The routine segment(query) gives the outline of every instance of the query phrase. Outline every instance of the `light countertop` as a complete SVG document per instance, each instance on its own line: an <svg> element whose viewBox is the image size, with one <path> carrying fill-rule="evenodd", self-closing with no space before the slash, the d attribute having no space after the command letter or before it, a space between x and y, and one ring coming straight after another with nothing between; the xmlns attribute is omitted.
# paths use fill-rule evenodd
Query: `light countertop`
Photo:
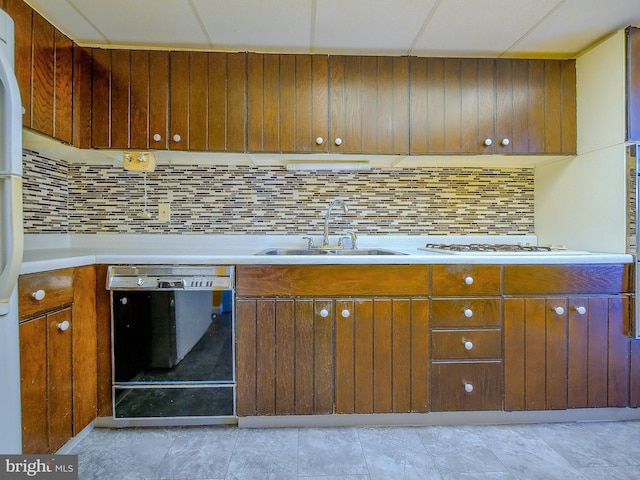
<svg viewBox="0 0 640 480"><path fill-rule="evenodd" d="M634 262L632 255L591 252L571 254L548 254L544 253L518 254L494 254L484 253L446 254L423 251L418 249L428 243L536 243L535 236L407 236L378 236L362 237L358 239L358 248L384 248L404 255L331 255L289 256L255 255L260 251L270 248L306 248L306 243L300 236L246 235L218 235L212 236L184 235L29 235L25 239L25 251L20 274L25 274L70 267L94 264L199 264L222 265L253 264L571 264L626 263Z"/></svg>

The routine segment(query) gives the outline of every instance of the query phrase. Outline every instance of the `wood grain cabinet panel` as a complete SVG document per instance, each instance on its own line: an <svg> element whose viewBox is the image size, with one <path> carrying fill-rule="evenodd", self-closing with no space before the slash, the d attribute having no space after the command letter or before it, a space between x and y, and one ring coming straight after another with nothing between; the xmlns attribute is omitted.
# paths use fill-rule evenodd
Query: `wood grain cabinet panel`
<svg viewBox="0 0 640 480"><path fill-rule="evenodd" d="M247 59L248 84L247 111L247 150L251 152L326 152L328 148L327 138L328 132L328 57L324 55L274 55L249 53ZM317 143L316 138L321 138L323 142Z"/></svg>
<svg viewBox="0 0 640 480"><path fill-rule="evenodd" d="M504 59L411 58L411 153L416 154L569 154L576 152L576 102L575 61Z"/></svg>
<svg viewBox="0 0 640 480"><path fill-rule="evenodd" d="M455 264L447 265L432 265L432 294L435 296L465 296L488 295L496 295L500 294L501 286L501 273L500 266L494 265L459 265Z"/></svg>
<svg viewBox="0 0 640 480"><path fill-rule="evenodd" d="M427 412L429 384L428 373L429 346L428 339L428 323L429 315L427 299L339 299L335 301L336 323L336 359L335 364L336 388L335 413L388 413Z"/></svg>
<svg viewBox="0 0 640 480"><path fill-rule="evenodd" d="M630 359L630 342L625 328L626 320L629 316L630 300L628 296L604 296L600 297L568 297L568 408L605 407L622 407L629 405Z"/></svg>
<svg viewBox="0 0 640 480"><path fill-rule="evenodd" d="M21 382L23 438L23 453L54 453L72 437L72 378L71 374L72 350L71 336L72 326L64 331L57 327L64 322L72 323L70 307L21 323L20 327L21 347Z"/></svg>
<svg viewBox="0 0 640 480"><path fill-rule="evenodd" d="M93 265L46 272L42 272L20 276L18 284L20 327L21 381L23 431L23 453L54 453L96 418L97 388L96 273ZM39 300L33 298L32 293L40 290Z"/></svg>
<svg viewBox="0 0 640 480"><path fill-rule="evenodd" d="M331 300L314 299L238 299L237 304L237 363L238 399L237 410L239 416L262 415L324 414L333 413L333 364L334 348L333 330L334 320Z"/></svg>
<svg viewBox="0 0 640 480"><path fill-rule="evenodd" d="M330 56L329 61L329 97L330 107L328 149L333 152L381 154L407 154L409 150L409 60L405 57Z"/></svg>
<svg viewBox="0 0 640 480"><path fill-rule="evenodd" d="M33 9L22 0L6 0L6 12L10 15L14 22L15 54L15 71L20 91L22 105L25 111L22 117L23 126L27 128L31 128L32 63L33 29Z"/></svg>
<svg viewBox="0 0 640 480"><path fill-rule="evenodd" d="M567 409L567 301L565 297L551 298L533 298L505 298L504 339L505 390L505 410L536 410Z"/></svg>
<svg viewBox="0 0 640 480"><path fill-rule="evenodd" d="M498 361L491 362L453 362L433 363L431 368L432 372L431 411L467 411L500 410L502 406L502 363Z"/></svg>

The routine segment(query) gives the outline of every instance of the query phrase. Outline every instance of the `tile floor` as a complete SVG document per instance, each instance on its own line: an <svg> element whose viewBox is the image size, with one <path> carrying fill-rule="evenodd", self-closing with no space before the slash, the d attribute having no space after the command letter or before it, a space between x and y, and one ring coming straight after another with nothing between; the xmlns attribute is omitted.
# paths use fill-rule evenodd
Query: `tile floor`
<svg viewBox="0 0 640 480"><path fill-rule="evenodd" d="M462 426L243 429L233 427L191 427L119 429L93 429L70 453L79 454L79 479L164 479L205 480L226 479L286 480L291 479L320 480L410 479L425 480L483 479L488 480L525 479L572 479L617 480L640 479L640 421L621 422L544 424L504 426Z"/></svg>

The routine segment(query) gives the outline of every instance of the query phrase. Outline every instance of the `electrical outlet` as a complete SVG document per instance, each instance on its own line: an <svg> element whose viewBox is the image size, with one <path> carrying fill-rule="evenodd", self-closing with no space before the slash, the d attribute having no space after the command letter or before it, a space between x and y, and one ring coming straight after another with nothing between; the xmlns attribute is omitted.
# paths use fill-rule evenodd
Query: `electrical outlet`
<svg viewBox="0 0 640 480"><path fill-rule="evenodd" d="M158 220L162 222L169 222L170 220L170 204L166 203L167 204L159 204L158 207Z"/></svg>

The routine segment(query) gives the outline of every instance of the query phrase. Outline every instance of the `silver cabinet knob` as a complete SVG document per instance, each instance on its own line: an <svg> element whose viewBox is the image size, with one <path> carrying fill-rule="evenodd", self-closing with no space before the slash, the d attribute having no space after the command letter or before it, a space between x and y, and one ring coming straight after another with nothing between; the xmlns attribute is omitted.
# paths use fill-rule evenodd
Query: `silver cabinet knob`
<svg viewBox="0 0 640 480"><path fill-rule="evenodd" d="M464 279L464 283L467 285L472 285L474 282L474 280L472 276L466 276Z"/></svg>
<svg viewBox="0 0 640 480"><path fill-rule="evenodd" d="M328 317L329 313L327 309L321 309L319 313L321 317L325 318Z"/></svg>
<svg viewBox="0 0 640 480"><path fill-rule="evenodd" d="M575 309L578 314L583 315L585 314L587 310L586 309L584 306L579 306L575 308Z"/></svg>
<svg viewBox="0 0 640 480"><path fill-rule="evenodd" d="M44 299L46 295L46 293L44 290L40 289L32 293L32 296L35 300L40 301Z"/></svg>
<svg viewBox="0 0 640 480"><path fill-rule="evenodd" d="M347 309L343 309L341 313L342 317L344 318L348 318L350 315L350 311Z"/></svg>
<svg viewBox="0 0 640 480"><path fill-rule="evenodd" d="M468 318L471 318L473 315L473 311L470 309L465 309L464 312L464 316Z"/></svg>
<svg viewBox="0 0 640 480"><path fill-rule="evenodd" d="M486 146L491 146L493 143L492 139L488 138L484 140L483 145Z"/></svg>
<svg viewBox="0 0 640 480"><path fill-rule="evenodd" d="M504 146L508 146L510 144L510 140L508 138L504 138L501 142L501 145Z"/></svg>
<svg viewBox="0 0 640 480"><path fill-rule="evenodd" d="M553 307L552 310L558 315L563 315L565 311L563 307L559 306L557 307Z"/></svg>
<svg viewBox="0 0 640 480"><path fill-rule="evenodd" d="M153 135L153 140L157 142L161 141L162 140L162 136L159 134L157 133Z"/></svg>
<svg viewBox="0 0 640 480"><path fill-rule="evenodd" d="M173 137L172 137L175 142L180 142L181 140L181 136L178 134L174 134Z"/></svg>
<svg viewBox="0 0 640 480"><path fill-rule="evenodd" d="M317 137L315 141L317 145L321 145L325 142L324 141L323 137Z"/></svg>
<svg viewBox="0 0 640 480"><path fill-rule="evenodd" d="M468 393L469 393L473 392L474 388L474 386L470 383L465 383L464 386L465 391Z"/></svg>
<svg viewBox="0 0 640 480"><path fill-rule="evenodd" d="M335 139L335 145L338 146L342 145L343 141L343 140L339 137Z"/></svg>
<svg viewBox="0 0 640 480"><path fill-rule="evenodd" d="M474 346L474 344L470 341L465 341L464 344L464 348L467 350L472 350Z"/></svg>
<svg viewBox="0 0 640 480"><path fill-rule="evenodd" d="M63 332L69 329L70 325L70 322L66 320L62 322L57 324L57 329L62 332Z"/></svg>

